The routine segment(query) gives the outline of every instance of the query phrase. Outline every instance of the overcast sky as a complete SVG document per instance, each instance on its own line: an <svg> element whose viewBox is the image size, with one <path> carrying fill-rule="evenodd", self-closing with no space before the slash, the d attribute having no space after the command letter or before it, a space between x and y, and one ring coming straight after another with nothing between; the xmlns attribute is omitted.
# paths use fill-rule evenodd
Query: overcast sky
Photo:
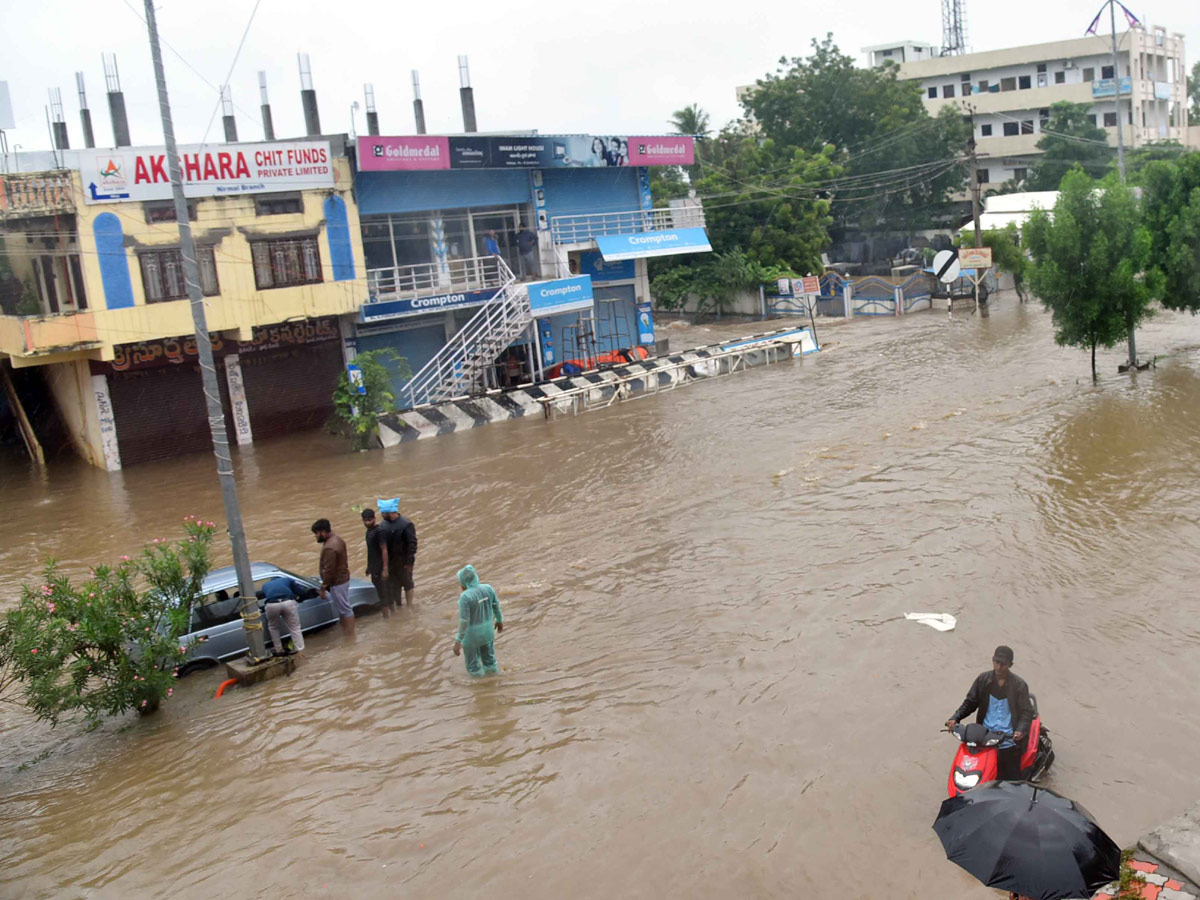
<svg viewBox="0 0 1200 900"><path fill-rule="evenodd" d="M733 89L774 69L780 56L806 55L810 40L831 31L840 47L861 61L860 47L898 38L940 43L940 0L847 0L824 4L757 0L690 0L686 2L603 0L564 3L392 0L261 0L230 80L242 140L261 140L256 72L266 69L277 136L303 134L296 52L309 52L324 132L349 132L352 101L363 101L363 82L373 82L383 134L413 134L410 69L420 70L429 133L461 133L456 55L469 54L480 131L537 129L543 133L663 133L671 111L694 101L710 112L716 127L740 114ZM135 145L162 143L145 25L136 14L144 0L0 0L5 38L0 80L8 80L18 125L7 140L28 149L49 147L44 110L48 87L61 87L72 147L83 147L73 73L84 71L98 145L112 145L100 52L116 52ZM204 136L218 96L180 57L215 86L225 81L255 0L164 0L158 8L161 35L180 55L163 50L179 142L198 143ZM967 2L970 45L982 50L1083 36L1100 0ZM1196 0L1130 0L1130 9L1144 21L1186 34L1189 70L1200 53L1200 2ZM209 129L209 141L221 139L219 116ZM366 132L364 111L358 111L358 129Z"/></svg>

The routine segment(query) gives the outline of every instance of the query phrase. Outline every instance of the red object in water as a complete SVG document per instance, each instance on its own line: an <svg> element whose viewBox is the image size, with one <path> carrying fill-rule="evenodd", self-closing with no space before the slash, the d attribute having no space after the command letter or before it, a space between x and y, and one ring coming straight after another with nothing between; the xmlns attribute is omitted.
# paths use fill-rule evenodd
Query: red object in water
<svg viewBox="0 0 1200 900"><path fill-rule="evenodd" d="M1010 735L990 731L980 723L956 725L953 733L960 741L948 778L948 796L955 797L984 783L998 779L999 758L997 749ZM1036 782L1052 764L1054 755L1048 729L1044 729L1036 708L1036 700L1031 697L1034 708L1034 717L1022 751L1019 779Z"/></svg>
<svg viewBox="0 0 1200 900"><path fill-rule="evenodd" d="M220 698L227 688L237 683L237 679L228 679L220 684L215 694L214 698Z"/></svg>

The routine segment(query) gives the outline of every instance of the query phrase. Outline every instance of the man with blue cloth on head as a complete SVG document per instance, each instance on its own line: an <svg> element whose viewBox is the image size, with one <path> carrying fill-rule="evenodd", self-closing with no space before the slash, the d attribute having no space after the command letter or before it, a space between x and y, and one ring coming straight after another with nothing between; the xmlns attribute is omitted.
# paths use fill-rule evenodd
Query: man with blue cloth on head
<svg viewBox="0 0 1200 900"><path fill-rule="evenodd" d="M456 656L462 654L468 674L475 677L485 674L495 674L498 670L494 649L495 633L503 631L503 618L496 591L488 584L481 584L473 566L468 564L457 573L459 583L463 590L458 600L459 622L453 651Z"/></svg>
<svg viewBox="0 0 1200 900"><path fill-rule="evenodd" d="M402 594L410 606L414 601L413 570L417 548L417 539L414 523L399 514L399 498L379 499L378 508L385 522L380 528L381 535L379 539L384 550L381 575L387 596L382 598L386 605L402 605Z"/></svg>

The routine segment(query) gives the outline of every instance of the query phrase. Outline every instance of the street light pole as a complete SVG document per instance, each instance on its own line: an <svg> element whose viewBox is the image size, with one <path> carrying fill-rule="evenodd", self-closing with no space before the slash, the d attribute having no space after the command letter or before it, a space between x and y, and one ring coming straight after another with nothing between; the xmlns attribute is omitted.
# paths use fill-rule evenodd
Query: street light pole
<svg viewBox="0 0 1200 900"><path fill-rule="evenodd" d="M1125 183L1126 175L1122 117L1121 111L1119 57L1115 15L1115 0L1109 0L1114 84L1114 101L1116 114L1118 171L1121 183ZM1128 326L1127 333L1128 355L1128 368L1136 372L1138 365L1136 342L1136 329L1132 321ZM1130 78L1132 78L1132 52L1130 58ZM1131 110L1132 108L1132 90L1131 92Z"/></svg>
<svg viewBox="0 0 1200 900"><path fill-rule="evenodd" d="M240 510L214 359L198 272L195 247L182 182L182 175L168 97L153 0L145 0L145 14L157 87L167 160L179 232L184 273L193 321L208 415L235 568L242 600L241 614L249 648L249 662L254 663L267 658L260 613L255 592Z"/></svg>

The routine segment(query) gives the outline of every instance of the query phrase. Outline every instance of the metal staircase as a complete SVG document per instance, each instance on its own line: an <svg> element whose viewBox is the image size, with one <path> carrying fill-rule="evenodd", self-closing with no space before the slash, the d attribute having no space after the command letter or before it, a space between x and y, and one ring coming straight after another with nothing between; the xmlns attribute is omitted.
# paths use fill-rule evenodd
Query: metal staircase
<svg viewBox="0 0 1200 900"><path fill-rule="evenodd" d="M533 319L526 286L520 283L504 262L496 257L505 279L502 287L430 361L418 371L403 389L399 399L410 408L423 404L438 402L487 388L488 370L493 366L497 357L523 333Z"/></svg>

